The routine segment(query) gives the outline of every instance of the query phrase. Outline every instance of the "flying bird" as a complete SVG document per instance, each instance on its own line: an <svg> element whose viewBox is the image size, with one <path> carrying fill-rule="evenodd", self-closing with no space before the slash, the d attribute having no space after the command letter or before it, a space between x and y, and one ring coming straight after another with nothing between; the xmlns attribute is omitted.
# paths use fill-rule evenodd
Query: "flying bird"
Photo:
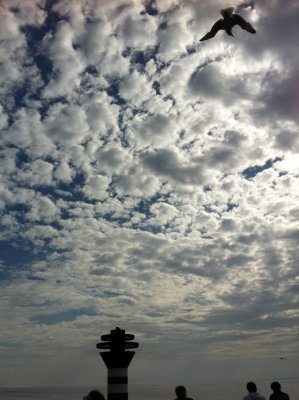
<svg viewBox="0 0 299 400"><path fill-rule="evenodd" d="M232 29L235 25L239 25L243 29L253 34L257 33L256 32L249 22L245 21L240 15L233 13L235 7L228 7L230 8L222 9L220 12L223 18L218 20L212 27L211 30L199 41L204 41L210 39L216 35L219 30L225 30L228 35L233 36Z"/></svg>
<svg viewBox="0 0 299 400"><path fill-rule="evenodd" d="M285 357L280 357L280 360L287 360L287 358Z"/></svg>

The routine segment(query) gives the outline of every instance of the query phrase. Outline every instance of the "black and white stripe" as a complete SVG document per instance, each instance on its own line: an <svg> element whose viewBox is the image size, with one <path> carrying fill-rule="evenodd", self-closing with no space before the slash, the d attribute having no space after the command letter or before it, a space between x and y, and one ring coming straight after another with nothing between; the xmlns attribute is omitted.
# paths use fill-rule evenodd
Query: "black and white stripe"
<svg viewBox="0 0 299 400"><path fill-rule="evenodd" d="M108 400L127 400L128 398L128 369L126 368L108 368Z"/></svg>

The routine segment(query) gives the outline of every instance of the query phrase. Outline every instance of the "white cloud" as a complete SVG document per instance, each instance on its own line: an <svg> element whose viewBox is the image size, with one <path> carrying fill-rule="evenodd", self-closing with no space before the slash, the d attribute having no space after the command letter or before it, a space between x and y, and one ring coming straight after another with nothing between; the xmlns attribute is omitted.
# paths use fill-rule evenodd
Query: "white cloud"
<svg viewBox="0 0 299 400"><path fill-rule="evenodd" d="M84 190L84 194L89 198L92 199L103 200L107 198L108 196L107 190L108 188L109 180L107 177L103 176L90 176L87 180Z"/></svg>
<svg viewBox="0 0 299 400"><path fill-rule="evenodd" d="M60 22L53 37L49 36L44 39L44 47L48 46L47 56L53 64L53 70L54 78L53 75L49 83L45 88L43 92L43 97L47 99L53 97L60 97L58 96L68 97L72 95L74 90L80 85L79 74L83 71L85 64L80 53L74 48L76 39L72 27L66 22Z"/></svg>
<svg viewBox="0 0 299 400"><path fill-rule="evenodd" d="M280 132L276 135L275 142L276 147L280 149L285 151L289 150L292 151L296 149L298 149L298 134L299 133L294 130L290 129L291 130L285 130Z"/></svg>
<svg viewBox="0 0 299 400"><path fill-rule="evenodd" d="M42 160L36 160L31 163L27 168L25 167L21 170L19 170L15 176L15 179L18 183L23 184L33 187L36 186L51 186L53 182L53 176L52 178L53 170L53 164L49 163Z"/></svg>
<svg viewBox="0 0 299 400"><path fill-rule="evenodd" d="M82 109L84 109L87 117L88 122L92 131L96 134L100 133L104 136L109 129L118 130L118 126L117 122L119 111L119 107L111 102L111 100L106 94L98 93L91 97L92 98L87 98L82 101Z"/></svg>
<svg viewBox="0 0 299 400"><path fill-rule="evenodd" d="M43 197L38 197L32 201L30 205L30 209L26 214L26 218L33 221L53 221L54 217L57 217L59 210L53 202L49 198Z"/></svg>
<svg viewBox="0 0 299 400"><path fill-rule="evenodd" d="M14 18L17 22L19 26L23 26L28 25L37 27L43 24L47 15L43 8L44 6L44 0L24 0L21 6L19 0L12 0L10 1L6 1L2 2L1 6L3 11L5 12L7 17Z"/></svg>
<svg viewBox="0 0 299 400"><path fill-rule="evenodd" d="M84 109L76 105L71 105L69 106L61 104L56 104L51 106L48 112L46 117L44 126L46 127L46 131L49 137L55 142L67 144L75 144L79 143L88 135L89 131L89 126L87 121L87 117Z"/></svg>
<svg viewBox="0 0 299 400"><path fill-rule="evenodd" d="M128 129L126 136L133 147L140 149L145 148L149 146L155 148L162 148L173 143L177 140L177 129L175 123L176 120L175 115L171 114L166 115L160 114L154 115L142 115L139 117L135 117L133 121L129 123Z"/></svg>
<svg viewBox="0 0 299 400"><path fill-rule="evenodd" d="M54 177L59 180L67 183L72 181L73 173L73 172L67 163L63 162L55 169L55 170L53 174Z"/></svg>
<svg viewBox="0 0 299 400"><path fill-rule="evenodd" d="M151 150L146 151L141 155L141 159L145 166L163 177L179 182L181 184L193 185L202 184L205 182L204 173L204 167L198 162L193 162L179 153L178 150L173 147L173 148L158 150L157 151Z"/></svg>
<svg viewBox="0 0 299 400"><path fill-rule="evenodd" d="M197 42L220 14L221 2L155 0L157 14L150 15L141 1L79 1L59 0L53 5L51 17L48 3L12 0L14 11L5 1L0 9L3 21L0 32L3 42L1 74L3 85L0 95L1 153L0 199L1 215L1 238L4 244L0 272L4 278L1 290L1 314L4 322L0 340L6 350L12 342L17 344L29 370L38 371L37 356L54 354L58 365L62 348L88 365L94 355L82 356L83 349L92 347L100 334L120 325L135 334L146 350L143 355L147 360L136 373L140 380L145 378L154 361L162 381L164 376L162 355L168 359L176 348L182 364L199 358L198 347L212 370L221 366L243 379L255 372L254 363L247 365L249 350L266 364L278 350L298 358L295 326L298 304L297 254L298 232L298 198L297 58L296 25L298 14L297 2L289 0L282 10L278 2L260 1L253 11L240 5L240 12L257 27L256 36L239 29L233 39L222 32L206 43ZM60 383L58 374L68 369L78 375L67 356L64 364L56 367L55 381ZM17 368L13 383L23 384L22 374L14 362L16 354L12 348L10 362ZM169 379L176 382L182 372L169 365ZM78 377L78 383L89 383L89 366ZM9 366L4 364L3 382L9 384ZM277 23L284 23L285 30L276 30ZM34 373L25 376L34 384ZM36 343L29 352L26 343ZM41 372L42 382L51 383ZM183 346L178 342L182 336L186 339ZM201 379L209 379L208 371Z"/></svg>
<svg viewBox="0 0 299 400"><path fill-rule="evenodd" d="M109 174L112 169L114 174L124 172L124 170L127 170L130 165L130 160L132 159L132 155L118 144L114 143L115 144L107 145L102 147L97 150L95 155L97 160L98 168L100 170L105 171Z"/></svg>
<svg viewBox="0 0 299 400"><path fill-rule="evenodd" d="M124 47L132 47L136 49L144 49L147 47L155 45L156 41L156 37L155 32L157 26L153 18L147 17L137 14L138 10L136 10L136 14L129 15L122 23L116 31L116 34L122 38Z"/></svg>
<svg viewBox="0 0 299 400"><path fill-rule="evenodd" d="M3 110L3 108L1 104L0 106L0 128L1 130L7 127L8 119L7 115L6 114Z"/></svg>
<svg viewBox="0 0 299 400"><path fill-rule="evenodd" d="M122 97L127 101L133 104L134 106L139 107L150 97L152 97L154 93L152 89L148 87L149 85L144 76L134 71L130 76L124 77L120 83L119 88L119 92ZM140 90L141 87L144 90Z"/></svg>

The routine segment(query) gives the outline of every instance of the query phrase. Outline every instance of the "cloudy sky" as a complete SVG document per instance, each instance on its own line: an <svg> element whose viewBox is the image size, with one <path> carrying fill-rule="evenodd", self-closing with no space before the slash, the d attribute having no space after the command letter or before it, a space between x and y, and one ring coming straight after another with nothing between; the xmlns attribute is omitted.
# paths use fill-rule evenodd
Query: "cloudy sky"
<svg viewBox="0 0 299 400"><path fill-rule="evenodd" d="M219 379L245 379L295 377L299 364L298 318L299 290L298 262L299 218L298 194L299 106L299 4L297 0L262 0L225 3L219 0L0 0L0 75L1 177L0 183L1 241L0 275L1 279L0 385L55 385L106 382L106 370L95 346L101 336L118 326L133 334L140 345L129 370L130 382L207 382ZM220 16L219 9L231 5L258 30L255 36L235 26L232 38L221 32L208 42L199 41Z"/></svg>

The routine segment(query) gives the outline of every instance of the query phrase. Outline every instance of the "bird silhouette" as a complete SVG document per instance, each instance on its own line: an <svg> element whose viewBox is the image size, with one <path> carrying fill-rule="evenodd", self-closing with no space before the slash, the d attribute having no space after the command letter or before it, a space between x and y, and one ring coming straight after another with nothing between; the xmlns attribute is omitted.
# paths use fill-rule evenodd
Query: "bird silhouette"
<svg viewBox="0 0 299 400"><path fill-rule="evenodd" d="M200 41L204 41L210 39L216 35L219 30L225 30L228 35L233 36L232 29L235 25L239 25L243 29L255 35L256 30L252 27L250 23L246 21L239 15L233 13L235 7L228 7L230 8L222 9L220 12L223 18L218 20L212 27L210 31L204 36L202 38Z"/></svg>

